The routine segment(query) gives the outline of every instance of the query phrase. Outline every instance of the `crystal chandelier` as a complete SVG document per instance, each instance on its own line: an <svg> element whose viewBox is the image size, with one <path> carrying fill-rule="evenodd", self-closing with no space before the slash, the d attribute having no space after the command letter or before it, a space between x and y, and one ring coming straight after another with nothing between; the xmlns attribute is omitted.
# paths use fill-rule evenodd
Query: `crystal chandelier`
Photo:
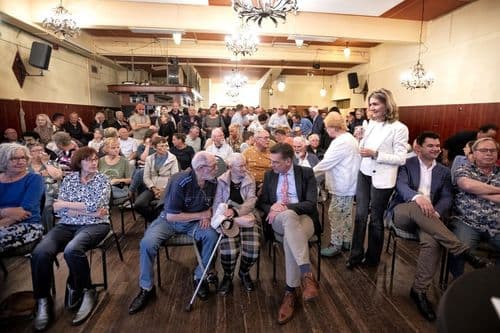
<svg viewBox="0 0 500 333"><path fill-rule="evenodd" d="M226 96L230 97L231 98L235 98L239 96L239 89L230 87L227 87L225 92Z"/></svg>
<svg viewBox="0 0 500 333"><path fill-rule="evenodd" d="M60 0L59 7L53 8L53 12L51 16L44 19L42 23L43 27L54 32L58 36L62 38L71 37L78 35L80 31L80 29L77 24L72 15L67 9L62 6L62 0Z"/></svg>
<svg viewBox="0 0 500 333"><path fill-rule="evenodd" d="M279 19L286 21L286 15L292 11L295 15L298 10L297 0L232 0L233 5L232 6L240 18L244 18L246 22L251 21L257 22L260 27L263 20L268 18L277 25Z"/></svg>
<svg viewBox="0 0 500 333"><path fill-rule="evenodd" d="M400 79L402 86L409 90L419 89L422 88L427 89L434 81L434 76L430 73L426 72L420 60L421 59L422 41L422 35L424 16L424 7L425 1L422 1L422 6L421 21L419 43L418 59L416 64L411 68L411 71L405 72L402 74Z"/></svg>
<svg viewBox="0 0 500 333"><path fill-rule="evenodd" d="M257 34L245 24L243 22L236 31L231 35L226 36L225 39L226 48L236 57L245 56L247 55L250 56L258 50L257 46L259 42Z"/></svg>
<svg viewBox="0 0 500 333"><path fill-rule="evenodd" d="M238 89L241 88L247 84L248 78L244 75L242 75L237 69L233 71L231 75L226 77L225 79L225 83L227 87L234 88Z"/></svg>

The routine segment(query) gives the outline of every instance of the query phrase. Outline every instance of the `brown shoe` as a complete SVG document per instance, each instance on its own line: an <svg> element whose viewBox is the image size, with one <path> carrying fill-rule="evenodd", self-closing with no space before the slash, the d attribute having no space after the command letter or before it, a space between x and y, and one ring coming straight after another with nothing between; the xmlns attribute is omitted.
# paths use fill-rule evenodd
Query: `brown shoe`
<svg viewBox="0 0 500 333"><path fill-rule="evenodd" d="M304 300L305 301L309 301L315 298L319 295L319 286L312 273L313 272L310 272L303 275L301 287L302 285L302 296Z"/></svg>
<svg viewBox="0 0 500 333"><path fill-rule="evenodd" d="M282 303L279 310L278 319L278 323L280 324L284 324L291 320L292 319L295 307L296 300L296 296L295 292L286 291L282 301Z"/></svg>

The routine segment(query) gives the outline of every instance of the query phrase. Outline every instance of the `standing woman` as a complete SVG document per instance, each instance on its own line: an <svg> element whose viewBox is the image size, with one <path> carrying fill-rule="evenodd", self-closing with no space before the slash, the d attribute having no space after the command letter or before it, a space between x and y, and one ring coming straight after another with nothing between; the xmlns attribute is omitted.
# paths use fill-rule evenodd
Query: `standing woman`
<svg viewBox="0 0 500 333"><path fill-rule="evenodd" d="M40 141L44 144L46 144L52 140L52 136L54 132L52 123L48 115L44 114L38 114L36 117L36 127L34 128L34 132L38 133L40 136Z"/></svg>
<svg viewBox="0 0 500 333"><path fill-rule="evenodd" d="M43 234L43 227L40 223L40 204L44 190L43 184L43 180L41 176L27 171L27 167L29 160L29 153L27 148L21 145L14 143L5 143L0 145L0 254L9 254L16 255L18 250L22 255L28 250L24 247L39 240Z"/></svg>
<svg viewBox="0 0 500 333"><path fill-rule="evenodd" d="M383 215L396 182L398 167L404 164L406 160L408 137L408 128L398 120L398 109L391 92L382 88L371 93L369 97L369 109L373 114L360 144L359 152L362 158L356 188L356 212L350 257L346 264L347 268L352 269L363 262L370 266L377 266L379 262L384 240L384 234ZM368 229L368 249L364 252L364 243L368 214L370 210L370 223Z"/></svg>
<svg viewBox="0 0 500 333"><path fill-rule="evenodd" d="M50 294L53 264L57 254L62 251L69 270L65 304L68 309L79 308L72 321L73 325L81 324L89 317L97 302L97 294L91 283L90 268L86 255L87 251L97 246L105 237L110 230L109 219L109 212L110 184L106 176L98 172L98 161L97 152L89 147L82 147L73 154L71 162L73 171L63 179L58 198L54 203L54 210L60 218L59 222L43 239L33 251L31 264L34 295L37 305L34 321L35 330L45 330L52 320L53 304Z"/></svg>

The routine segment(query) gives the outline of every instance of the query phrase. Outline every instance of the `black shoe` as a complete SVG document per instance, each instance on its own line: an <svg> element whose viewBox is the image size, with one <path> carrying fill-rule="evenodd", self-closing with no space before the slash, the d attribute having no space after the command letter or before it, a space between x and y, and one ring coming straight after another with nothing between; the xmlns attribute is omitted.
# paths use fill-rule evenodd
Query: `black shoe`
<svg viewBox="0 0 500 333"><path fill-rule="evenodd" d="M72 288L71 287L69 283L67 283L66 288L64 301L64 305L67 310L73 310L79 307L81 303L83 295L83 291L74 289Z"/></svg>
<svg viewBox="0 0 500 333"><path fill-rule="evenodd" d="M46 298L36 299L36 311L34 321L34 326L35 330L40 331L47 329L53 317L52 308L52 301L50 297Z"/></svg>
<svg viewBox="0 0 500 333"><path fill-rule="evenodd" d="M430 321L434 321L436 319L436 315L430 302L427 298L425 293L415 291L412 287L410 291L410 296L417 306L420 312L426 320Z"/></svg>
<svg viewBox="0 0 500 333"><path fill-rule="evenodd" d="M208 300L209 290L209 286L207 281L205 280L203 280L199 289L198 290L197 295L202 301ZM193 285L195 289L198 285L200 280L196 279L193 280Z"/></svg>
<svg viewBox="0 0 500 333"><path fill-rule="evenodd" d="M72 324L75 325L79 325L83 323L91 314L97 304L97 294L95 289L84 289L83 294L83 298L80 306L78 310L73 319Z"/></svg>
<svg viewBox="0 0 500 333"><path fill-rule="evenodd" d="M355 257L353 258L349 258L346 263L346 268L350 270L352 270L356 267L361 265L363 261L363 258Z"/></svg>
<svg viewBox="0 0 500 333"><path fill-rule="evenodd" d="M150 299L154 298L156 294L155 290L155 286L153 286L153 288L149 291L145 289L141 288L139 293L132 302L129 307L128 312L131 315L136 313L142 310L148 303Z"/></svg>
<svg viewBox="0 0 500 333"><path fill-rule="evenodd" d="M254 284L248 272L246 273L239 272L239 276L244 287L244 289L248 292L250 292L254 290L255 289Z"/></svg>
<svg viewBox="0 0 500 333"><path fill-rule="evenodd" d="M225 296L229 295L232 291L233 290L232 277L228 275L224 274L223 280L222 281L218 289L219 294L223 296Z"/></svg>
<svg viewBox="0 0 500 333"><path fill-rule="evenodd" d="M470 250L465 250L461 255L464 260L469 263L472 267L477 269L486 267L488 264L488 262L474 255Z"/></svg>

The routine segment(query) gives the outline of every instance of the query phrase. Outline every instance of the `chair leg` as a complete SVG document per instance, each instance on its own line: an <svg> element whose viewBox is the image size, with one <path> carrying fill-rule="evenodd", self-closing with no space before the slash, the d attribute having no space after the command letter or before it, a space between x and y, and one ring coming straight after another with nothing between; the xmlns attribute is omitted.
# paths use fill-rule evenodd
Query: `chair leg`
<svg viewBox="0 0 500 333"><path fill-rule="evenodd" d="M317 250L318 254L317 261L317 279L319 283L320 279L321 275L320 276L321 270L321 241L318 241L317 244Z"/></svg>
<svg viewBox="0 0 500 333"><path fill-rule="evenodd" d="M389 250L391 239L393 235L392 236L392 231L389 231L388 239L386 249L386 253L389 253Z"/></svg>
<svg viewBox="0 0 500 333"><path fill-rule="evenodd" d="M125 235L124 218L124 209L125 208L121 207L118 209L120 210L121 222L121 234L122 236Z"/></svg>
<svg viewBox="0 0 500 333"><path fill-rule="evenodd" d="M272 244L272 250L273 268L273 283L275 283L277 282L276 277L276 247L274 243L270 243Z"/></svg>
<svg viewBox="0 0 500 333"><path fill-rule="evenodd" d="M157 273L158 285L160 289L161 287L161 277L160 260L160 251L158 251L157 256Z"/></svg>
<svg viewBox="0 0 500 333"><path fill-rule="evenodd" d="M256 277L258 281L260 277L260 247L259 250L257 261L257 268Z"/></svg>
<svg viewBox="0 0 500 333"><path fill-rule="evenodd" d="M106 255L106 251L105 249L101 249L102 261L103 280L103 284L104 290L107 290L108 286L107 272Z"/></svg>
<svg viewBox="0 0 500 333"><path fill-rule="evenodd" d="M166 245L164 246L167 260L170 260L168 248L168 246Z"/></svg>
<svg viewBox="0 0 500 333"><path fill-rule="evenodd" d="M440 273L439 282L440 289L443 291L446 290L447 286L447 282L449 267L448 268L449 258L449 252L447 249L443 249L443 253L442 256Z"/></svg>
<svg viewBox="0 0 500 333"><path fill-rule="evenodd" d="M4 274L4 277L7 277L8 275L8 271L5 265L1 259L0 260L0 267Z"/></svg>
<svg viewBox="0 0 500 333"><path fill-rule="evenodd" d="M394 237L393 242L393 251L392 258L391 271L391 275L390 284L392 287L393 283L393 280L395 268L395 263L397 247L397 241L396 237Z"/></svg>
<svg viewBox="0 0 500 333"><path fill-rule="evenodd" d="M113 235L115 239L116 246L118 251L119 257L122 262L124 261L123 256L121 249L121 248L118 237L117 236L114 232Z"/></svg>

